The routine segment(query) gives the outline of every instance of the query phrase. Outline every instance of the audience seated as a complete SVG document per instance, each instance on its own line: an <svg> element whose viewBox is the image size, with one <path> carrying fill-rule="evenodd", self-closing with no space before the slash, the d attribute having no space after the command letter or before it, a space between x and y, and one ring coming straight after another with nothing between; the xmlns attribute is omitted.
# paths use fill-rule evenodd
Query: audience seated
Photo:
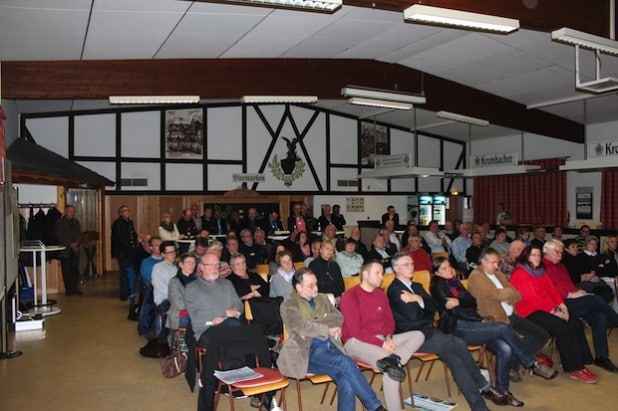
<svg viewBox="0 0 618 411"><path fill-rule="evenodd" d="M557 373L536 362L532 352L527 351L525 345L511 327L500 322L488 321L477 313L476 300L461 283L457 278L447 258L439 257L434 260L433 276L431 282L431 295L438 303L440 313L439 328L445 332L452 332L472 346L485 344L496 356L496 386L503 397L493 402L499 405L506 404L517 407L523 406L523 402L516 399L509 391L511 360L515 357L529 370L538 369L541 375L546 375L548 379L555 377Z"/></svg>
<svg viewBox="0 0 618 411"><path fill-rule="evenodd" d="M541 250L538 246L527 246L522 253L518 260L518 265L511 275L510 282L520 293L522 298L516 305L517 312L543 328L556 338L556 344L559 352L563 370L568 373L571 378L584 383L595 383L600 379L584 366L593 362L592 355L588 346L581 321L575 316L571 314L553 285L551 279L545 273Z"/></svg>
<svg viewBox="0 0 618 411"><path fill-rule="evenodd" d="M416 234L420 234L417 226L415 220L410 220L407 224L407 230L403 233L402 238L402 245L405 245L409 243L409 237ZM421 235L422 239L422 248L431 256L431 249L424 238Z"/></svg>
<svg viewBox="0 0 618 411"><path fill-rule="evenodd" d="M334 204L332 208L331 221L333 225L335 225L336 229L340 231L343 231L346 224L346 221L344 217L340 212L340 207L338 204Z"/></svg>
<svg viewBox="0 0 618 411"><path fill-rule="evenodd" d="M342 237L337 236L337 232L336 228L334 224L329 224L323 229L322 236L322 242L332 242L335 246L336 250L339 251L343 250L344 245L344 241Z"/></svg>
<svg viewBox="0 0 618 411"><path fill-rule="evenodd" d="M561 262L563 246L560 241L552 239L547 241L543 248L544 256L543 260L546 274L551 280L558 293L563 300L570 314L584 319L592 327L593 342L595 354L594 364L612 372L618 372L618 368L610 361L607 337L607 327L618 327L618 315L600 296L588 293L578 288L573 284L566 268Z"/></svg>
<svg viewBox="0 0 618 411"><path fill-rule="evenodd" d="M264 249L266 257L267 256L269 256L272 250L273 245L270 241L266 241L266 231L265 231L261 229L256 229L253 235L253 237L254 243L260 246Z"/></svg>
<svg viewBox="0 0 618 411"><path fill-rule="evenodd" d="M342 277L351 277L359 274L364 261L362 256L356 252L356 241L349 237L345 242L344 251L337 251L335 259L341 270Z"/></svg>
<svg viewBox="0 0 618 411"><path fill-rule="evenodd" d="M614 300L614 295L610 287L603 281L599 278L605 273L605 264L606 260L595 251L599 240L594 236L588 235L584 241L583 247L583 251L577 252L575 248L576 240L566 240L568 245L566 249L567 255L563 257L563 262L567 268L575 285L583 290L601 296L608 304Z"/></svg>
<svg viewBox="0 0 618 411"><path fill-rule="evenodd" d="M395 227L399 225L399 216L394 206L390 205L387 208L387 212L382 215L381 220L382 225L383 225L388 221L392 221L395 223Z"/></svg>
<svg viewBox="0 0 618 411"><path fill-rule="evenodd" d="M473 232L471 235L471 244L466 251L466 259L468 266L468 274L472 270L477 267L479 263L479 259L482 249L482 238L481 234L477 232Z"/></svg>
<svg viewBox="0 0 618 411"><path fill-rule="evenodd" d="M185 208L182 212L182 217L178 220L177 225L178 230L182 238L191 238L195 237L198 233L197 228L194 221L192 217L192 213L190 208Z"/></svg>
<svg viewBox="0 0 618 411"><path fill-rule="evenodd" d="M177 250L175 243L172 241L163 241L160 246L160 251L163 256L163 260L153 266L152 273L152 279L154 303L158 306L168 299L168 290L169 280L177 274L177 268L176 264Z"/></svg>
<svg viewBox="0 0 618 411"><path fill-rule="evenodd" d="M386 408L390 410L401 410L400 382L406 379L406 373L400 364L405 364L424 342L424 336L422 332L416 330L395 334L395 323L388 299L381 288L384 270L381 264L374 262L369 262L361 268L361 283L348 290L342 297L340 307L344 318L343 331L344 346L347 353L353 358L363 361L384 372L382 381ZM478 410L486 410L486 407L479 407Z"/></svg>
<svg viewBox="0 0 618 411"><path fill-rule="evenodd" d="M329 375L338 387L338 410L354 410L356 402L354 396L359 398L367 410L376 411L384 410L376 395L354 362L348 357L340 346L341 328L343 321L342 315L330 302L326 295L317 293L317 279L311 271L303 269L293 276L294 295L282 304L281 309L282 318L291 337L284 344L277 362L282 374L302 380L308 373Z"/></svg>
<svg viewBox="0 0 618 411"><path fill-rule="evenodd" d="M383 225L386 231L385 236L387 236L387 241L388 239L389 244L392 244L392 248L397 251L401 250L402 244L398 236L395 232L395 225L394 221L390 220Z"/></svg>
<svg viewBox="0 0 618 411"><path fill-rule="evenodd" d="M167 213L163 213L162 215L160 224L158 228L159 237L164 241L177 241L182 238L179 232L177 225L172 220L171 214Z"/></svg>
<svg viewBox="0 0 618 411"><path fill-rule="evenodd" d="M497 251L501 257L505 257L508 253L509 248L509 244L507 241L506 231L498 228L495 232L495 239L491 242L490 247Z"/></svg>
<svg viewBox="0 0 618 411"><path fill-rule="evenodd" d="M318 259L320 254L320 250L322 243L321 239L318 239L311 242L311 249L312 255L308 257L304 260L304 265L307 269L311 263L312 262L317 259Z"/></svg>
<svg viewBox="0 0 618 411"><path fill-rule="evenodd" d="M277 268L270 281L270 288L269 297L282 297L285 299L289 298L293 290L292 281L295 271L294 265L292 259L292 253L287 250L277 252L275 259L277 266Z"/></svg>
<svg viewBox="0 0 618 411"><path fill-rule="evenodd" d="M345 288L340 268L336 261L334 260L335 250L334 243L327 241L322 241L318 257L309 264L309 268L316 276L318 280L318 290L322 293L330 293L339 298L343 293Z"/></svg>
<svg viewBox="0 0 618 411"><path fill-rule="evenodd" d="M219 264L219 277L224 278L231 274L231 268L228 262L224 261L221 259L223 251L223 246L221 242L215 240L208 246L207 251L209 253L215 254L220 261ZM203 255L198 256L196 253L197 261L199 261Z"/></svg>
<svg viewBox="0 0 618 411"><path fill-rule="evenodd" d="M372 243L372 247L369 253L368 260L371 261L376 261L381 264L385 273L391 273L393 272L391 264L391 254L388 253L385 247L385 240L383 235L377 234L374 238Z"/></svg>
<svg viewBox="0 0 618 411"><path fill-rule="evenodd" d="M238 252L245 256L247 265L249 271L255 272L257 264L265 264L267 261L268 255L263 247L253 241L252 231L248 228L241 229L240 235L241 241L238 246Z"/></svg>
<svg viewBox="0 0 618 411"><path fill-rule="evenodd" d="M232 283L237 294L242 301L254 298L258 298L269 295L269 284L261 275L252 272L248 272L245 255L238 253L231 255L230 266L233 272L225 278Z"/></svg>
<svg viewBox="0 0 618 411"><path fill-rule="evenodd" d="M214 210L213 210L212 206L208 205L205 205L203 215L200 217L201 227L202 228L214 233L216 231L214 218L213 215Z"/></svg>
<svg viewBox="0 0 618 411"><path fill-rule="evenodd" d="M279 218L279 214L278 211L273 209L269 211L269 215L267 220L263 226L263 230L269 233L274 233L278 231L283 231L283 224Z"/></svg>
<svg viewBox="0 0 618 411"><path fill-rule="evenodd" d="M187 327L189 323L189 317L185 306L184 295L186 285L197 278L195 274L197 260L195 256L187 253L182 255L178 262L178 269L176 275L169 280L168 291L168 298L170 303L170 307L167 313L166 325L169 329L174 330Z"/></svg>
<svg viewBox="0 0 618 411"><path fill-rule="evenodd" d="M397 253L393 258L393 266L396 277L387 290L388 297L395 321L395 334L418 330L424 334L425 339L418 351L438 354L441 360L445 362L450 369L468 404L472 410L478 409L483 410L487 409L480 392L487 392L487 396L506 405L507 401L505 394L496 391L481 374L477 364L468 350L465 342L452 333L445 333L434 327L434 317L439 308L437 303L427 292L420 283L413 282L414 272L417 268L415 260L407 254Z"/></svg>
<svg viewBox="0 0 618 411"><path fill-rule="evenodd" d="M546 231L545 227L539 225L534 227L533 232L533 237L530 242L531 245L536 245L542 248L545 241Z"/></svg>
<svg viewBox="0 0 618 411"><path fill-rule="evenodd" d="M408 245L401 250L403 252L407 254L411 257L414 262L415 268L416 271L426 270L431 272L432 268L432 261L430 255L421 247L422 241L422 237L418 234L410 236L409 240Z"/></svg>
<svg viewBox="0 0 618 411"><path fill-rule="evenodd" d="M354 239L356 242L356 252L362 256L363 260L367 260L369 252L369 251L366 245L362 242L360 229L357 227L353 227L350 231L350 238Z"/></svg>
<svg viewBox="0 0 618 411"><path fill-rule="evenodd" d="M470 237L469 237L472 230L472 225L467 222L461 224L459 230L459 236L452 241L451 253L457 264L457 268L460 272L464 273L468 273L468 262L466 258L466 253L468 249L472 243Z"/></svg>
<svg viewBox="0 0 618 411"><path fill-rule="evenodd" d="M294 262L299 262L303 261L312 255L311 249L311 245L309 241L309 237L307 233L303 231L296 233L295 238L296 238L295 247L288 248L292 253Z"/></svg>
<svg viewBox="0 0 618 411"><path fill-rule="evenodd" d="M242 230L249 230L252 235L258 228L262 229L262 222L258 218L258 213L256 207L250 207L247 211L246 217L240 222L241 232L242 234ZM241 238L242 240L242 235Z"/></svg>
<svg viewBox="0 0 618 411"><path fill-rule="evenodd" d="M151 252L149 257L143 260L140 266L140 275L144 285L149 285L152 281L152 272L154 265L162 261L164 256L161 253L160 246L162 242L161 238L157 236L154 236L149 239L148 246Z"/></svg>
<svg viewBox="0 0 618 411"><path fill-rule="evenodd" d="M443 233L439 231L439 226L437 220L432 220L429 224L429 231L424 234L424 238L431 249L431 253L439 253L447 251L448 252L451 246L451 240Z"/></svg>
<svg viewBox="0 0 618 411"><path fill-rule="evenodd" d="M305 218L302 213L302 204L298 203L294 203L292 210L293 214L288 217L287 222L287 228L289 232L296 231L300 231L308 233L309 232Z"/></svg>
<svg viewBox="0 0 618 411"><path fill-rule="evenodd" d="M500 259L500 271L504 274L507 279L509 279L512 272L515 268L518 259L525 247L525 243L518 239L516 239L510 243L508 252L506 256Z"/></svg>

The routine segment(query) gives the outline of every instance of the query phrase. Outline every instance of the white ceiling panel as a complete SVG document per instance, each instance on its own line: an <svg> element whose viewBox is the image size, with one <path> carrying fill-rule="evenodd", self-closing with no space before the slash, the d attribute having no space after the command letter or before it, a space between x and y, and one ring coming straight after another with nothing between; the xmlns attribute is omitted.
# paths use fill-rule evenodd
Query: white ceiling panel
<svg viewBox="0 0 618 411"><path fill-rule="evenodd" d="M151 59L183 15L183 12L153 12L97 11L92 13L89 32L84 53L84 59Z"/></svg>
<svg viewBox="0 0 618 411"><path fill-rule="evenodd" d="M389 22L371 22L363 25L359 20L345 18L337 21L329 25L286 52L282 57L291 58L333 58L347 49L353 47L362 42L386 31L393 25Z"/></svg>
<svg viewBox="0 0 618 411"><path fill-rule="evenodd" d="M439 75L452 69L472 62L480 60L508 51L509 47L486 36L475 33L468 33L458 38L435 47L416 54L411 58L400 61L401 64Z"/></svg>
<svg viewBox="0 0 618 411"><path fill-rule="evenodd" d="M191 2L181 1L157 0L150 0L146 1L142 0L97 0L92 2L94 11L113 11L136 12L184 12L191 6Z"/></svg>
<svg viewBox="0 0 618 411"><path fill-rule="evenodd" d="M402 27L413 27L413 34L408 39L408 44L392 52L381 53L375 58L379 61L402 64L403 61L415 55L450 42L464 36L466 32L455 30L442 30L429 26L405 25Z"/></svg>
<svg viewBox="0 0 618 411"><path fill-rule="evenodd" d="M241 38L254 26L259 23L263 16L252 14L201 14L189 13L184 18L181 23L174 31L157 54L157 58L217 58Z"/></svg>
<svg viewBox="0 0 618 411"><path fill-rule="evenodd" d="M57 60L76 59L80 58L83 41L87 25L89 10L85 9L58 10L50 9L30 9L18 7L9 7L2 4L0 8L0 27L3 35L0 35L0 60L10 61L15 60Z"/></svg>

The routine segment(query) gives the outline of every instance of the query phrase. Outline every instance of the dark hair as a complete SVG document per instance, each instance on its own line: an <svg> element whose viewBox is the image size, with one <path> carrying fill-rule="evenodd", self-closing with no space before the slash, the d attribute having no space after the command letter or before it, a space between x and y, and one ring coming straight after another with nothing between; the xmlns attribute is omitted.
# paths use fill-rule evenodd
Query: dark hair
<svg viewBox="0 0 618 411"><path fill-rule="evenodd" d="M530 265L529 261L528 261L530 256L533 249L538 249L542 257L543 253L541 247L537 245L533 244L531 245L530 245L525 248L517 259L517 263L519 264L526 265ZM543 267L544 265L542 261L542 259L539 267Z"/></svg>
<svg viewBox="0 0 618 411"><path fill-rule="evenodd" d="M179 261L182 263L184 263L185 260L189 258L193 258L197 265L197 257L192 253L185 253L181 255Z"/></svg>
<svg viewBox="0 0 618 411"><path fill-rule="evenodd" d="M174 241L164 241L160 244L159 249L159 251L164 254L166 246L167 247L173 247L175 251L176 249L177 251L176 244Z"/></svg>
<svg viewBox="0 0 618 411"><path fill-rule="evenodd" d="M441 256L433 259L432 264L432 273L433 273L437 272L443 262L448 261L450 260L446 257Z"/></svg>
<svg viewBox="0 0 618 411"><path fill-rule="evenodd" d="M522 234L524 233L528 233L530 232L530 228L526 226L521 226L516 229L516 237L518 237Z"/></svg>
<svg viewBox="0 0 618 411"><path fill-rule="evenodd" d="M208 239L200 237L197 237L195 241L195 247L199 246L201 247L208 248L209 244Z"/></svg>
<svg viewBox="0 0 618 411"><path fill-rule="evenodd" d="M153 236L149 239L148 243L151 247L152 245L152 241L155 240L160 240L162 239L158 236Z"/></svg>
<svg viewBox="0 0 618 411"><path fill-rule="evenodd" d="M307 268L302 268L294 272L292 279L292 286L295 290L296 289L296 285L301 284L303 280L305 274L310 274L315 276L315 274L311 269Z"/></svg>
<svg viewBox="0 0 618 411"><path fill-rule="evenodd" d="M402 252L398 252L391 256L391 265L394 266L398 264L399 259L403 257L409 256L411 257L409 253Z"/></svg>
<svg viewBox="0 0 618 411"><path fill-rule="evenodd" d="M288 256L292 261L293 257L292 253L289 250L285 249L287 250L277 252L275 258L275 262L279 267L281 259L285 256ZM276 250L276 245L275 248Z"/></svg>
<svg viewBox="0 0 618 411"><path fill-rule="evenodd" d="M478 261L480 261L484 259L490 255L498 255L499 257L499 254L494 248L490 247L486 247L482 249L478 259Z"/></svg>
<svg viewBox="0 0 618 411"><path fill-rule="evenodd" d="M577 240L573 238L563 240L564 248L568 248L569 247L573 244L577 244Z"/></svg>
<svg viewBox="0 0 618 411"><path fill-rule="evenodd" d="M506 235L506 230L502 229L498 228L500 229L496 229L494 235L495 238L499 236L497 235L504 234Z"/></svg>
<svg viewBox="0 0 618 411"><path fill-rule="evenodd" d="M354 244L356 247L357 242L356 240L350 237L345 240L345 245L350 244Z"/></svg>

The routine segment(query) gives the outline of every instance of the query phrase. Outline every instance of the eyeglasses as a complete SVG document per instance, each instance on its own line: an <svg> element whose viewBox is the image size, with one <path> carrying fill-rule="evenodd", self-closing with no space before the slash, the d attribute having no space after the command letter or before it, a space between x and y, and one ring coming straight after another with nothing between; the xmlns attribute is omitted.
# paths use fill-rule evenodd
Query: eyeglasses
<svg viewBox="0 0 618 411"><path fill-rule="evenodd" d="M175 250L171 251L169 251L162 253L165 254L175 254L178 252Z"/></svg>

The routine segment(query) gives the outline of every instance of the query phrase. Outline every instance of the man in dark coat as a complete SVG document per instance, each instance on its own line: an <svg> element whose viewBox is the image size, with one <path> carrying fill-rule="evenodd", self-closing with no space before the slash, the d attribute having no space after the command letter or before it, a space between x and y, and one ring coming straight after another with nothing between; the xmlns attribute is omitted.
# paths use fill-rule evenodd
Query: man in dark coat
<svg viewBox="0 0 618 411"><path fill-rule="evenodd" d="M137 236L133 222L129 217L130 213L128 206L123 205L118 208L119 216L112 225L111 246L112 244L112 258L116 259L118 263L120 272L119 274L120 282L120 300L125 302L128 298L130 293L128 278L128 271L132 265L136 250L137 242Z"/></svg>
<svg viewBox="0 0 618 411"><path fill-rule="evenodd" d="M75 217L75 206L66 204L63 216L56 222L55 229L55 236L57 237L59 245L66 247L59 255L60 259L65 290L67 296L84 293L78 288L79 268L79 245L82 235L80 223Z"/></svg>

